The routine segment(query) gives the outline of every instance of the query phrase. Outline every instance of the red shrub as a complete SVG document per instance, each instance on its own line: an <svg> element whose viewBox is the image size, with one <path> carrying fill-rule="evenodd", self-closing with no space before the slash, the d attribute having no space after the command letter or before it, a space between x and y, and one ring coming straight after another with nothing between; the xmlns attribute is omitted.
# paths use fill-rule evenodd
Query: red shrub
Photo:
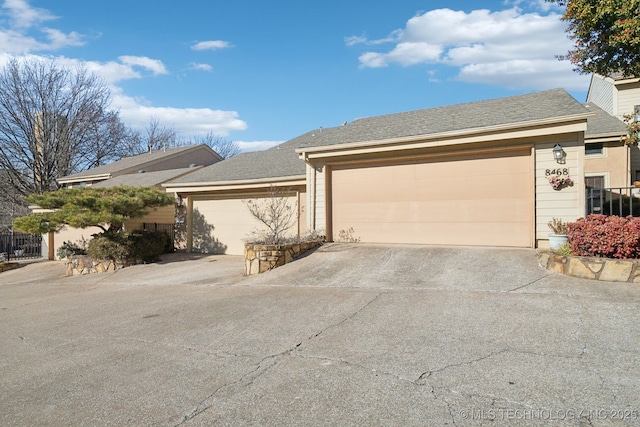
<svg viewBox="0 0 640 427"><path fill-rule="evenodd" d="M640 258L640 218L629 216L625 218L617 216L609 216L593 214L568 224L568 235L571 248L574 254L580 256L591 256L626 259L631 258Z"/></svg>

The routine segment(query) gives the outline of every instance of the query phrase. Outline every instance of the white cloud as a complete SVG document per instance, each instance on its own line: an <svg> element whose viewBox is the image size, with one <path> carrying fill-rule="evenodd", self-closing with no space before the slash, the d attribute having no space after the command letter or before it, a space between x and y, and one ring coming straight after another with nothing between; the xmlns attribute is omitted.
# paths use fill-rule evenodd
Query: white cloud
<svg viewBox="0 0 640 427"><path fill-rule="evenodd" d="M12 26L19 28L28 28L45 21L56 19L57 18L48 11L44 9L31 7L26 0L5 0L2 6L2 8L11 19Z"/></svg>
<svg viewBox="0 0 640 427"><path fill-rule="evenodd" d="M168 74L167 69L161 61L141 56L128 56L120 56L119 60L125 65L133 67L137 66L152 72L153 75Z"/></svg>
<svg viewBox="0 0 640 427"><path fill-rule="evenodd" d="M268 149L280 144L285 141L235 141L239 146L241 151L243 152L260 151Z"/></svg>
<svg viewBox="0 0 640 427"><path fill-rule="evenodd" d="M0 9L0 14L9 18L5 21L6 27L0 28L0 52L23 55L30 52L54 50L66 47L83 45L82 35L75 32L65 33L57 29L41 26L43 22L58 19L48 11L44 9L31 7L26 0L5 0Z"/></svg>
<svg viewBox="0 0 640 427"><path fill-rule="evenodd" d="M199 42L190 47L195 50L218 50L233 47L229 42L220 40L212 40L206 41Z"/></svg>
<svg viewBox="0 0 640 427"><path fill-rule="evenodd" d="M238 118L238 113L234 111L217 110L206 108L188 108L160 107L154 106L142 99L135 99L122 93L121 88L113 87L112 91L113 99L112 106L119 111L123 121L136 129L144 129L152 118L157 120L164 126L173 128L185 135L191 135L204 134L210 131L217 135L228 136L231 131L239 131L247 128L247 124Z"/></svg>
<svg viewBox="0 0 640 427"><path fill-rule="evenodd" d="M518 7L495 12L483 9L469 12L452 10L447 8L433 10L414 16L407 21L405 28L394 31L389 37L375 41L368 41L361 37L346 38L345 42L351 46L360 43L371 45L384 40L396 40L389 49L364 52L359 57L360 67L378 68L396 64L407 66L419 64L442 64L459 68L457 79L469 82L477 82L517 88L538 89L561 86L570 89L584 88L587 77L576 75L570 63L558 61L555 56L565 54L572 46L565 33L566 24L561 21L558 13L541 14L540 10L547 11L553 9L543 5L544 1L531 0L526 3L537 11L525 13Z"/></svg>
<svg viewBox="0 0 640 427"><path fill-rule="evenodd" d="M193 70L204 71L208 72L213 70L213 68L211 65L203 63L195 63L193 62L189 64L189 69Z"/></svg>

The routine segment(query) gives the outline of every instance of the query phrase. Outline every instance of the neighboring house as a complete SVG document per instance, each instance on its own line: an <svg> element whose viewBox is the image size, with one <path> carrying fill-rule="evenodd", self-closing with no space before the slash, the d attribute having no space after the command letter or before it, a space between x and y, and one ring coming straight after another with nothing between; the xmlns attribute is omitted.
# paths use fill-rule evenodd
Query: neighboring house
<svg viewBox="0 0 640 427"><path fill-rule="evenodd" d="M640 149L636 147L627 147L619 139L615 141L615 137L612 133L607 141L596 138L586 141L585 150L586 185L591 188L628 187L635 181L640 181ZM622 121L625 114L631 114L636 110L640 109L640 77L626 78L621 75L613 75L606 78L595 73L591 79L587 97L587 106L594 105L610 115L617 118L622 126L620 132L626 135L626 129Z"/></svg>
<svg viewBox="0 0 640 427"><path fill-rule="evenodd" d="M265 196L270 185L288 189L293 203L297 202L300 214L298 232L313 231L326 233L327 240L334 241L346 235L364 242L525 247L546 246L548 237L547 222L556 216L571 221L585 214L585 159L584 148L588 120L597 117L594 109L583 106L561 88L532 94L360 119L338 127L313 131L266 151L241 155L164 184L168 191L178 193L186 203L187 247L189 251L203 251L196 240L206 236L218 251L233 254L242 254L244 240L251 229L259 225L249 214L243 200ZM573 185L554 191L547 177L559 171L572 177ZM553 148L560 145L565 156L559 162L554 159Z"/></svg>
<svg viewBox="0 0 640 427"><path fill-rule="evenodd" d="M306 201L306 167L295 151L301 141L300 137L264 151L243 153L162 185L170 192L178 194L186 205L186 216L187 232L186 245L188 251L212 253L243 254L244 239L262 225L250 213L244 202L249 199L258 199L267 197L272 187L277 189L289 198L289 203L298 210L299 216L297 224L290 233L304 235L307 229L304 213Z"/></svg>
<svg viewBox="0 0 640 427"><path fill-rule="evenodd" d="M219 162L223 159L213 150L205 144L192 146L180 147L150 152L122 159L113 163L61 178L57 181L65 187L70 188L77 186L111 187L123 185L130 186L154 186L162 189L161 184L176 178L195 172L205 166ZM81 229L66 226L59 232L44 236L42 254L53 260L57 251L64 242L76 242L83 239L90 240L92 235L103 231L97 227L92 227ZM155 209L143 218L133 219L125 223L125 229L130 230L142 229L145 224L152 224L172 230L176 215L175 206L167 206ZM37 207L33 207L34 212L38 211Z"/></svg>
<svg viewBox="0 0 640 427"><path fill-rule="evenodd" d="M115 162L63 177L58 180L59 185L70 188L75 186L92 185L98 182L113 178L121 175L134 174L140 171L152 172L189 167L193 165L207 166L223 160L215 151L205 144L170 148L165 150L159 150L123 158Z"/></svg>

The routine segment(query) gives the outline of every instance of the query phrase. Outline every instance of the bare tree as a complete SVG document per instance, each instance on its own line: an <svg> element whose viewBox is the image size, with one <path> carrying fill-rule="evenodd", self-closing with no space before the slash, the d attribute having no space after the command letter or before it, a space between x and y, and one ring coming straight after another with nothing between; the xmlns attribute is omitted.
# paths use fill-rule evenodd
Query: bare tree
<svg viewBox="0 0 640 427"><path fill-rule="evenodd" d="M299 216L296 202L291 203L291 192L285 189L280 189L272 185L266 198L243 200L249 210L252 216L262 223L267 228L255 231L249 238L252 242L274 245L284 244L287 240L287 232L298 223Z"/></svg>
<svg viewBox="0 0 640 427"><path fill-rule="evenodd" d="M185 145L177 139L177 132L174 128L162 126L160 122L157 118L151 118L144 131L140 131L130 130L119 146L118 153L119 157L125 157L132 156L148 152Z"/></svg>
<svg viewBox="0 0 640 427"><path fill-rule="evenodd" d="M241 151L239 144L234 141L226 139L210 131L205 135L193 136L189 144L206 144L215 151L223 158L226 159L234 156L240 153Z"/></svg>
<svg viewBox="0 0 640 427"><path fill-rule="evenodd" d="M20 197L35 193L40 194L57 188L56 179L87 167L87 159L83 154L91 140L95 140L96 130L109 116L110 93L106 85L95 75L82 68L72 70L58 66L54 61L42 60L19 61L13 58L0 73L0 169L4 171L5 184Z"/></svg>
<svg viewBox="0 0 640 427"><path fill-rule="evenodd" d="M131 137L130 131L121 121L117 112L112 111L105 114L103 119L92 124L89 129L89 137L84 145L85 149L80 154L82 161L80 169L89 169L110 163L121 158L120 153Z"/></svg>

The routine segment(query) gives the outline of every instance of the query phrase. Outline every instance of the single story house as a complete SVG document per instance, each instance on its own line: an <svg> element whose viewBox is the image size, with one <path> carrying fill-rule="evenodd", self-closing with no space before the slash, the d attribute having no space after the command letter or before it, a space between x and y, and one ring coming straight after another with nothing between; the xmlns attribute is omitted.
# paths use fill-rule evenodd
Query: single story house
<svg viewBox="0 0 640 427"><path fill-rule="evenodd" d="M144 153L139 155L123 158L115 162L71 175L59 179L57 183L66 188L81 186L110 187L123 185L130 186L154 186L161 189L161 184L194 172L204 167L221 161L221 157L207 145L201 144L189 146L178 147ZM65 242L77 242L81 240L89 240L93 234L100 233L101 229L97 227L92 227L80 229L67 226L57 233L51 233L47 236L43 236L42 255L54 260L58 248ZM148 224L152 224L155 228L173 230L176 218L176 209L174 205L155 209L143 218L137 218L126 222L124 227L128 230L142 229ZM32 211L37 212L38 208L34 206Z"/></svg>
<svg viewBox="0 0 640 427"><path fill-rule="evenodd" d="M608 168L609 180L629 184L629 171L636 167L630 160L629 149L619 141L626 127L593 103L582 105L561 88L536 93L360 119L337 127L317 129L268 150L240 155L163 184L166 189L179 195L186 208L187 250L241 254L245 237L260 224L249 213L243 201L268 197L269 189L274 186L284 189L300 214L295 234L325 233L327 240L354 239L364 242L459 245L481 245L531 248L548 244L548 223L554 216L570 221L585 215L585 176ZM571 179L569 184L554 188L549 180L556 176ZM594 149L602 144L604 155L585 155L585 143ZM621 157L625 163L619 178L612 170ZM203 237L214 245L201 245ZM616 161L607 165L610 156Z"/></svg>

